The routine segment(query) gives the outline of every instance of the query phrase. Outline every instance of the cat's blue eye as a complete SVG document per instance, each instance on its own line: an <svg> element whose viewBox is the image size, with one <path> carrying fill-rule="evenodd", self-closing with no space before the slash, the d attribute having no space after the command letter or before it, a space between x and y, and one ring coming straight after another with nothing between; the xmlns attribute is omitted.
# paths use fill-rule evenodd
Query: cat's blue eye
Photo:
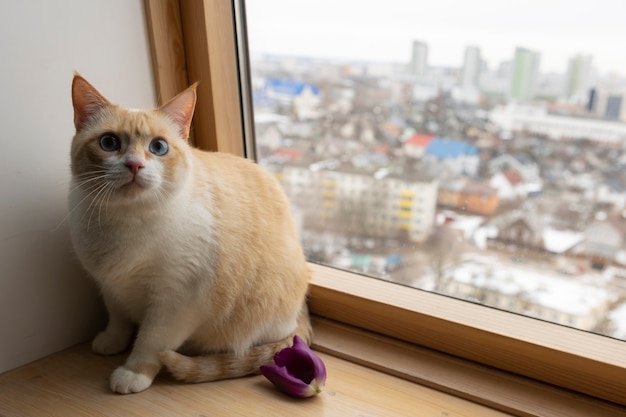
<svg viewBox="0 0 626 417"><path fill-rule="evenodd" d="M161 156L165 155L168 151L169 150L169 146L166 140L161 138L154 138L149 145L149 151L155 155L160 156Z"/></svg>
<svg viewBox="0 0 626 417"><path fill-rule="evenodd" d="M102 150L107 152L111 152L118 151L121 147L121 143L120 139L116 136L112 134L105 134L100 137L99 144Z"/></svg>

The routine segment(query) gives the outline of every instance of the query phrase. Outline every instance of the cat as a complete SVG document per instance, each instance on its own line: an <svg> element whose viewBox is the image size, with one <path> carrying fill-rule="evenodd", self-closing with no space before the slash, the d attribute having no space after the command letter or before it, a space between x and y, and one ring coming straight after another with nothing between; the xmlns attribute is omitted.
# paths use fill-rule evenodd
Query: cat
<svg viewBox="0 0 626 417"><path fill-rule="evenodd" d="M310 274L284 192L277 180L252 161L225 153L200 151L187 144L196 101L196 83L159 108L148 110L131 110L112 104L81 76L75 72L72 84L72 99L76 132L71 145L70 230L75 253L86 270L96 281L109 314L107 327L92 341L92 350L98 354L111 355L127 350L136 332L132 349L125 363L112 373L109 384L114 392L125 394L146 390L164 366L175 378L189 382L202 382L257 373L260 365L271 363L274 353L290 344L296 334L310 345L312 333L306 302Z"/></svg>

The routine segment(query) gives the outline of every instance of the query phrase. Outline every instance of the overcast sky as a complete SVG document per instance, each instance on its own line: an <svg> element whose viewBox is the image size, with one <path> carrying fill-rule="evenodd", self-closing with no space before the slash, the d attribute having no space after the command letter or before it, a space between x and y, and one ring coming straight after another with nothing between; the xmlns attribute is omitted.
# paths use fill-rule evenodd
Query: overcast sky
<svg viewBox="0 0 626 417"><path fill-rule="evenodd" d="M569 58L578 53L592 55L594 65L601 73L616 72L626 75L626 0L429 0L246 0L250 49L252 53L269 53L328 58L343 58L360 60L406 62L410 60L412 40L425 41L429 47L429 66L461 66L465 47L471 45L480 47L482 55L492 69L504 60L511 60L516 46L526 47L541 53L540 71L564 72Z"/></svg>

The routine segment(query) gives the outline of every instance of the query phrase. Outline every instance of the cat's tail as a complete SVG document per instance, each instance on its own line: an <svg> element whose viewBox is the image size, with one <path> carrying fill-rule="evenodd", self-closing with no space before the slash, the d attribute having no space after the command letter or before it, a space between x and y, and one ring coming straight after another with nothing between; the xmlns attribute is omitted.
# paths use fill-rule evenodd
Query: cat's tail
<svg viewBox="0 0 626 417"><path fill-rule="evenodd" d="M233 353L210 354L192 357L186 356L171 350L160 352L160 359L169 372L177 379L186 382L196 383L233 378L259 373L259 367L272 362L275 353L292 345L293 334L279 341L250 348L245 355L239 356ZM298 326L294 334L300 336L309 346L312 339L312 330L306 302L298 315Z"/></svg>

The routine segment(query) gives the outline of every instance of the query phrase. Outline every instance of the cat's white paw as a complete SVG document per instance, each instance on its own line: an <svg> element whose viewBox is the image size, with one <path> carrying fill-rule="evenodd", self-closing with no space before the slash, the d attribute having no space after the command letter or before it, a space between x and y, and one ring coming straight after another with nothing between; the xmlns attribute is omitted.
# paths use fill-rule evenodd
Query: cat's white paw
<svg viewBox="0 0 626 417"><path fill-rule="evenodd" d="M129 343L129 338L124 334L107 331L101 331L94 339L92 343L92 352L103 355L111 355L123 352L127 347Z"/></svg>
<svg viewBox="0 0 626 417"><path fill-rule="evenodd" d="M111 376L110 385L112 391L117 393L124 394L135 393L140 392L148 388L152 383L152 379L144 374L135 372L124 367L118 367Z"/></svg>

